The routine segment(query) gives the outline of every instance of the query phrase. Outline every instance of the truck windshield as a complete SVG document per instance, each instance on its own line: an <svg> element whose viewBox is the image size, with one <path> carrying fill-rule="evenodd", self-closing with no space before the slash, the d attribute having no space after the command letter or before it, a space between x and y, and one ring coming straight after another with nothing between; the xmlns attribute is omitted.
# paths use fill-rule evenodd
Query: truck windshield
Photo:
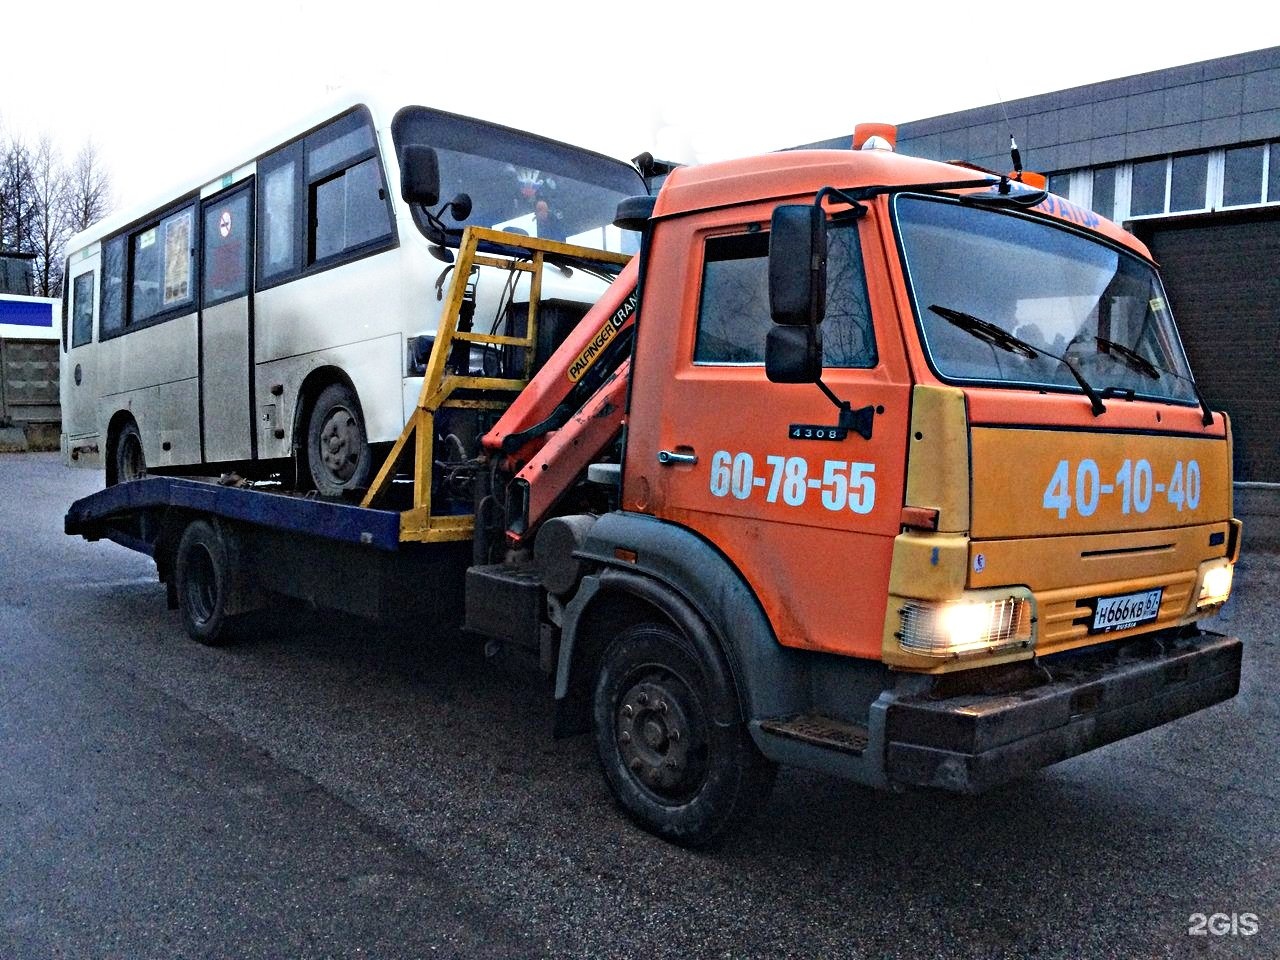
<svg viewBox="0 0 1280 960"><path fill-rule="evenodd" d="M919 329L931 364L940 377L950 381L995 383L1040 389L1083 390L1067 365L1053 357L1065 357L1099 393L1193 403L1196 399L1187 363L1155 269L1138 257L1053 224L1016 213L970 206L953 200L904 195L895 198L894 211ZM994 336L976 336L966 324L950 319L960 314L980 319L1036 349L1003 350Z"/></svg>
<svg viewBox="0 0 1280 960"><path fill-rule="evenodd" d="M420 230L435 240L457 245L464 225L476 225L624 253L638 251L638 234L611 226L620 200L648 192L638 172L625 163L579 148L507 128L422 107L407 107L398 112L391 126L397 154L404 143L419 143L436 149L439 161L441 202L464 191L474 203L470 216L445 238L434 236L422 211L415 206L413 216Z"/></svg>

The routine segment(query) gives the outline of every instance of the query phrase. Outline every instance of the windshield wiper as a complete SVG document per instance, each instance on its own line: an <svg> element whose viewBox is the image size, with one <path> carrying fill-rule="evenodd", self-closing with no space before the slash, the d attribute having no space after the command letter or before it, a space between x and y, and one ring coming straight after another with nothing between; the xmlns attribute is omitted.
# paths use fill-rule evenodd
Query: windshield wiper
<svg viewBox="0 0 1280 960"><path fill-rule="evenodd" d="M1097 391L1092 387L1073 363L1065 357L1056 355L1035 347L995 324L959 310L935 304L930 306L930 310L960 329L993 346L1031 360L1042 355L1059 362L1067 368L1090 401L1093 414L1097 418L1107 409Z"/></svg>
<svg viewBox="0 0 1280 960"><path fill-rule="evenodd" d="M1155 380L1166 374L1189 384L1195 395L1202 412L1202 425L1207 426L1212 425L1212 410L1194 379L1156 365L1130 348L1107 338L1095 336L1095 341L1101 346L1106 347L1132 369Z"/></svg>
<svg viewBox="0 0 1280 960"><path fill-rule="evenodd" d="M1104 347L1123 361L1129 368L1154 380L1160 379L1162 371L1146 358L1129 347L1110 339L1095 335L1094 340L1099 346Z"/></svg>

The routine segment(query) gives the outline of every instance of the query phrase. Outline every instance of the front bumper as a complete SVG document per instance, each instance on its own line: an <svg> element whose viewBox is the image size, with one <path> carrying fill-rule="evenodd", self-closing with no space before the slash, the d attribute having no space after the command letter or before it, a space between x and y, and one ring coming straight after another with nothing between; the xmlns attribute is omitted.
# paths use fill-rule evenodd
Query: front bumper
<svg viewBox="0 0 1280 960"><path fill-rule="evenodd" d="M986 677L956 677L945 686L894 698L886 717L886 772L890 782L908 786L932 787L963 793L977 793L1037 769L1162 724L1231 698L1239 689L1242 645L1237 638L1195 631L1185 636L1141 640L1041 659L1042 670L1029 663L1008 670L994 668Z"/></svg>

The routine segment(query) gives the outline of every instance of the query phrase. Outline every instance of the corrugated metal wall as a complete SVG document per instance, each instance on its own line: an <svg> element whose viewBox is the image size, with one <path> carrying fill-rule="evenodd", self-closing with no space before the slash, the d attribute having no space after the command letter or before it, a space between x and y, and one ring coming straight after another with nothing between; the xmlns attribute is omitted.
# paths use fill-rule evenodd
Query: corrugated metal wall
<svg viewBox="0 0 1280 960"><path fill-rule="evenodd" d="M30 340L0 339L0 421L10 420L17 424L57 424L61 418L59 402L59 342L49 340Z"/></svg>

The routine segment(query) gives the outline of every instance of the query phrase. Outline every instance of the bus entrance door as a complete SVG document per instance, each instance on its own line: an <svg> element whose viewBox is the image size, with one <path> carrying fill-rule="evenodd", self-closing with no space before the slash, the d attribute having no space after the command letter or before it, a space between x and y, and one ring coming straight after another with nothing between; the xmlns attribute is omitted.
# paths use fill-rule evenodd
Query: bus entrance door
<svg viewBox="0 0 1280 960"><path fill-rule="evenodd" d="M248 460L256 456L252 416L253 406L252 237L252 185L243 185L203 201L202 218L204 260L201 275L200 345L201 431L204 461L209 462Z"/></svg>

